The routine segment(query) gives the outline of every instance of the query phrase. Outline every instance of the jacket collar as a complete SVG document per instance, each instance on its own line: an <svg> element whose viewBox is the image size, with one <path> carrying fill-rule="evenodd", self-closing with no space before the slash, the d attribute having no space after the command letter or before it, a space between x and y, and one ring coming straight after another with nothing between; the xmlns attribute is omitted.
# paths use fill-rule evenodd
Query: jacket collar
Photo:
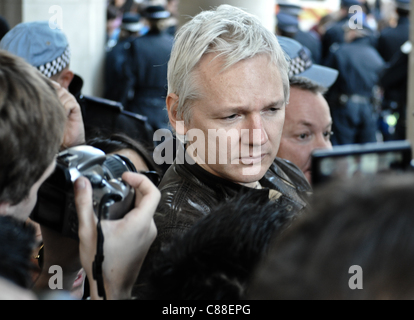
<svg viewBox="0 0 414 320"><path fill-rule="evenodd" d="M202 168L201 166L195 163L189 163L184 155L184 152L178 152L174 164L177 168L179 173L180 169L184 170L188 172L201 182L213 190L219 188L227 188L239 193L245 193L253 190L258 193L268 194L270 188L281 192L287 185L296 191L296 186L286 174L274 163L271 166L267 171L264 177L263 177L258 181L264 189L253 189L220 177L216 176ZM299 189L307 189L306 186Z"/></svg>

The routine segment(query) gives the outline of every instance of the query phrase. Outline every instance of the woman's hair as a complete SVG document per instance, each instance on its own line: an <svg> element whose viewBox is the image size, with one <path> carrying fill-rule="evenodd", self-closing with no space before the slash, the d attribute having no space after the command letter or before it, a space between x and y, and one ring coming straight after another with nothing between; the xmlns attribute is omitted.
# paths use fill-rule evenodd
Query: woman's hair
<svg viewBox="0 0 414 320"><path fill-rule="evenodd" d="M278 66L282 79L286 103L289 97L288 63L275 35L261 24L258 18L238 8L227 5L222 5L214 10L202 12L178 30L168 66L168 93L174 93L179 96L177 108L177 118L188 124L191 115L190 110L193 102L201 97L200 86L195 77L198 64L204 55L214 52L224 59L223 70L241 61L255 56L259 54L266 54L271 58L271 62Z"/></svg>
<svg viewBox="0 0 414 320"><path fill-rule="evenodd" d="M0 50L0 203L4 202L16 205L27 197L33 184L42 176L53 160L62 142L66 118L64 107L59 100L55 90L50 81L37 70L20 58L16 57L5 51Z"/></svg>
<svg viewBox="0 0 414 320"><path fill-rule="evenodd" d="M100 149L106 153L115 153L123 149L130 149L135 151L143 160L149 169L151 171L155 171L161 174L162 172L161 170L154 161L151 156L151 152L145 148L142 144L126 135L122 134L113 134L108 137L96 137L88 141L86 144Z"/></svg>

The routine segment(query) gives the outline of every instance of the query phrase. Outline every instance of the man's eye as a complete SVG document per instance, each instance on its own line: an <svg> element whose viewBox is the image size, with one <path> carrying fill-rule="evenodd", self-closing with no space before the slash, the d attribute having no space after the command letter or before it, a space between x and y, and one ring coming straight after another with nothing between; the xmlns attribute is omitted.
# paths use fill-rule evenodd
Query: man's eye
<svg viewBox="0 0 414 320"><path fill-rule="evenodd" d="M327 131L323 133L323 136L326 137L330 137L334 134L333 131Z"/></svg>
<svg viewBox="0 0 414 320"><path fill-rule="evenodd" d="M309 136L309 134L305 133L303 133L299 135L299 139L304 140L308 138Z"/></svg>
<svg viewBox="0 0 414 320"><path fill-rule="evenodd" d="M236 118L237 116L237 114L233 114L233 115L223 118L224 119L231 120Z"/></svg>
<svg viewBox="0 0 414 320"><path fill-rule="evenodd" d="M276 113L281 109L279 108L272 107L272 108L267 109L268 112L272 113Z"/></svg>

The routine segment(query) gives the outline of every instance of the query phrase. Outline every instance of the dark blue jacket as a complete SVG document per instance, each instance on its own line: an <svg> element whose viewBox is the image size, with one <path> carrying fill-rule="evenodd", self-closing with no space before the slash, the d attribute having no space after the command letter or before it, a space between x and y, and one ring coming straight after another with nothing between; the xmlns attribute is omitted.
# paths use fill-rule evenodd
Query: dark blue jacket
<svg viewBox="0 0 414 320"><path fill-rule="evenodd" d="M393 28L390 27L386 28L382 31L378 40L377 49L380 54L386 62L389 62L395 54L405 42L409 40L409 17L400 17L397 27Z"/></svg>
<svg viewBox="0 0 414 320"><path fill-rule="evenodd" d="M371 97L373 87L378 83L380 73L384 67L384 62L375 48L371 46L369 37L366 37L357 39L350 43L345 43L338 45L335 49L331 50L331 53L327 60L326 65L339 71L339 75L337 80L329 91L349 95L356 94L368 97Z"/></svg>

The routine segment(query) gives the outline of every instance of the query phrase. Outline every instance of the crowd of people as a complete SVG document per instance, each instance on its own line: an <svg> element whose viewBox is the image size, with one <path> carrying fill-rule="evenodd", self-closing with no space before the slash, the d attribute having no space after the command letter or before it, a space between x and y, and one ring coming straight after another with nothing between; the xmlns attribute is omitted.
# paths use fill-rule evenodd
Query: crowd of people
<svg viewBox="0 0 414 320"><path fill-rule="evenodd" d="M301 31L299 17L302 10L300 6L284 0L279 5L277 33L295 39L306 47L314 63L319 63L339 71L338 79L326 94L332 114L334 135L331 140L333 145L351 144L395 140L404 140L406 136L407 77L408 57L411 47L409 40L409 22L410 0L398 0L391 2L375 1L375 5L368 1L356 0L341 0L341 10L326 15L309 31Z"/></svg>
<svg viewBox="0 0 414 320"><path fill-rule="evenodd" d="M342 20L326 30L342 30L344 43L332 42L328 56L315 56L310 48L292 36L294 28L277 35L264 27L258 18L237 7L224 5L200 13L177 30L164 21L176 14L161 4L135 1L113 1L107 10L113 28L118 18L119 35L110 27L107 71L113 72L106 85L109 100L81 94L83 80L70 69L70 46L63 32L42 21L20 23L5 34L0 43L0 232L2 259L0 270L0 299L191 299L239 300L247 299L411 299L411 199L414 177L410 172L383 173L374 178L340 179L312 189L311 154L316 149L332 149L333 144L377 141L377 134L364 124L376 126L371 101L362 91L350 92L344 81L350 81L357 90L366 90L375 77L360 71L360 82L346 78L346 73L376 64L374 57L356 59L355 54L374 53L373 41L386 41L387 28L377 39L366 29L345 28ZM38 193L45 181L55 178L57 157L70 167L70 148L85 145L100 149L107 155L116 154L130 164L130 170L119 172L123 182L134 190L133 204L117 220L101 219L101 212L96 212L95 193L106 182L98 176L59 177L73 189L74 204L67 202L59 205L74 207L77 217L77 238L69 238L37 220L31 212L53 206L36 207ZM172 164L159 165L154 160L154 130L172 128L176 136L171 145L184 147ZM356 265L363 270L363 286L352 287L350 269ZM51 284L51 272L57 265L61 270L61 291ZM396 0L398 13L409 12L406 0ZM297 6L286 5L286 15L297 16ZM112 196L109 206L119 203L119 196ZM350 7L351 0L343 0L341 9ZM63 219L57 212L51 219L56 222ZM280 16L280 21L289 22L291 18Z"/></svg>

